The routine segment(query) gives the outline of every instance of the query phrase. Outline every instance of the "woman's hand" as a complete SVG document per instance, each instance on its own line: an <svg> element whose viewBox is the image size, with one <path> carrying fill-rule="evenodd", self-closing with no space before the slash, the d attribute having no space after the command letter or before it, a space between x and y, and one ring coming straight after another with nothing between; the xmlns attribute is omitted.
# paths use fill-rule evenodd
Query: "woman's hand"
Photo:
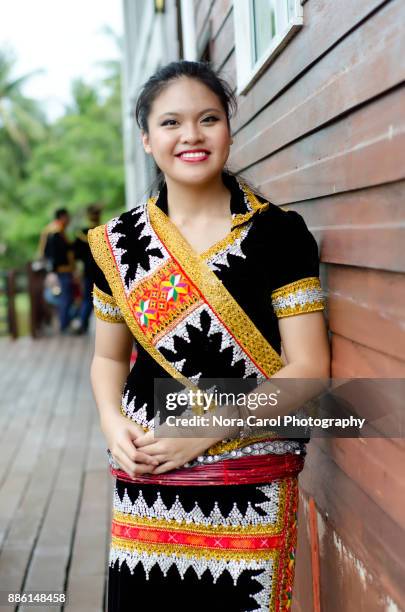
<svg viewBox="0 0 405 612"><path fill-rule="evenodd" d="M118 413L116 414L107 414L101 422L101 428L106 438L111 455L128 475L132 477L140 474L153 473L153 469L160 463L157 458L136 448L136 441L146 435L141 427L126 417Z"/></svg>
<svg viewBox="0 0 405 612"><path fill-rule="evenodd" d="M149 472L152 474L161 474L182 466L206 451L210 447L221 439L217 437L213 438L203 437L205 438L177 437L173 437L173 432L173 428L169 427L166 433L171 433L172 437L162 437L165 432L165 425L159 426L159 437L156 437L153 431L141 434L135 441L135 446L150 457L158 460L159 466L154 468Z"/></svg>

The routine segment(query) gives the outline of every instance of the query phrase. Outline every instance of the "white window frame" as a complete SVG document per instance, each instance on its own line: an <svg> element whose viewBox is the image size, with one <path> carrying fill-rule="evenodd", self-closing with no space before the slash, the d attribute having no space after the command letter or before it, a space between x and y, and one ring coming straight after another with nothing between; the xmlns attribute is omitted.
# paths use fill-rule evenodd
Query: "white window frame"
<svg viewBox="0 0 405 612"><path fill-rule="evenodd" d="M253 58L252 54L253 44L253 34L251 20L251 0L233 0L233 7L235 38L236 68L237 70L237 94L242 95L246 94L260 76L293 36L300 30L303 25L303 0L295 0L294 8L294 14L290 19L285 29L277 34L272 40L265 53L253 65Z"/></svg>

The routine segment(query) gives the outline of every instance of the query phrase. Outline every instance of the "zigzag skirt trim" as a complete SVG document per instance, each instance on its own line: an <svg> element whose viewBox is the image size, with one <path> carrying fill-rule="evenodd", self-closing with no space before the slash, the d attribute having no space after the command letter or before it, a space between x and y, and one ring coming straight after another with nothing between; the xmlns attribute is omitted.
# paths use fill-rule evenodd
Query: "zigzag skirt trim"
<svg viewBox="0 0 405 612"><path fill-rule="evenodd" d="M148 601L151 609L158 609L157 598L167 601L166 608L176 610L218 609L219 604L231 612L264 611L282 612L291 607L297 533L298 477L289 475L264 483L192 487L133 483L117 478L115 482L110 558L108 602L108 612L125 612L133 609L137 600Z"/></svg>

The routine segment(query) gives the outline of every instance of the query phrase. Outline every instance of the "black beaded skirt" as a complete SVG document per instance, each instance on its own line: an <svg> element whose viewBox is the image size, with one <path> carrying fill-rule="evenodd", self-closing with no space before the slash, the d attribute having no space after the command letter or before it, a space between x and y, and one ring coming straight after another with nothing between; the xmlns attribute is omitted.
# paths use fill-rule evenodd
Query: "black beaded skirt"
<svg viewBox="0 0 405 612"><path fill-rule="evenodd" d="M297 533L298 477L289 475L269 482L250 484L204 486L179 486L136 483L115 479L108 593L108 612L127 612L145 609L161 609L164 600L166 610L180 612L223 608L230 612L269 611L281 612L291 607Z"/></svg>

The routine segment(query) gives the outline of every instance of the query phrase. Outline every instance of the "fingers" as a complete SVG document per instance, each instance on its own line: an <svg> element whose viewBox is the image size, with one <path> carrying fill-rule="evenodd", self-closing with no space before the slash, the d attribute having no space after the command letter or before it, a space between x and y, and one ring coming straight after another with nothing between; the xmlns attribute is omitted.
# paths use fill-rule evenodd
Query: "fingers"
<svg viewBox="0 0 405 612"><path fill-rule="evenodd" d="M136 439L136 444L138 448L149 445L154 444L155 440L153 432L147 432L140 436Z"/></svg>
<svg viewBox="0 0 405 612"><path fill-rule="evenodd" d="M111 450L113 456L122 468L132 477L138 474L142 474L151 473L159 464L159 460L156 458L142 451L138 450L130 439L126 439L121 441L113 451Z"/></svg>
<svg viewBox="0 0 405 612"><path fill-rule="evenodd" d="M140 453L141 451L149 456L155 456L159 454L162 454L162 447L156 442L149 444L145 446L140 446L136 441L136 448L138 448Z"/></svg>
<svg viewBox="0 0 405 612"><path fill-rule="evenodd" d="M135 462L131 461L122 451L116 451L113 455L113 457L123 471L124 470L129 476L133 477L135 475L137 466L136 466Z"/></svg>
<svg viewBox="0 0 405 612"><path fill-rule="evenodd" d="M157 464L158 462L155 457L151 456L151 454L147 453L143 450L141 451L134 445L132 441L124 441L120 446L120 448L132 462L143 463L149 464L153 466Z"/></svg>
<svg viewBox="0 0 405 612"><path fill-rule="evenodd" d="M144 451L139 451L138 446L137 440L132 438L131 432L127 432L118 442L118 446L132 461L149 463L155 465L156 463L153 457L150 456L150 454ZM136 454L141 452L141 456Z"/></svg>
<svg viewBox="0 0 405 612"><path fill-rule="evenodd" d="M138 475L149 473L153 472L154 465L132 461L122 450L118 450L113 456L123 470L132 478Z"/></svg>
<svg viewBox="0 0 405 612"><path fill-rule="evenodd" d="M163 463L154 469L152 473L153 475L157 474L161 474L169 471L174 469L178 467L176 463L172 461L165 461L167 462Z"/></svg>
<svg viewBox="0 0 405 612"><path fill-rule="evenodd" d="M135 423L131 422L129 422L127 426L132 438L137 440L142 438L146 435L144 431L141 427L141 426Z"/></svg>
<svg viewBox="0 0 405 612"><path fill-rule="evenodd" d="M156 456L151 456L151 455L141 451L136 451L134 461L137 463L143 463L148 464L152 466L156 466L160 463L159 458L155 455Z"/></svg>

